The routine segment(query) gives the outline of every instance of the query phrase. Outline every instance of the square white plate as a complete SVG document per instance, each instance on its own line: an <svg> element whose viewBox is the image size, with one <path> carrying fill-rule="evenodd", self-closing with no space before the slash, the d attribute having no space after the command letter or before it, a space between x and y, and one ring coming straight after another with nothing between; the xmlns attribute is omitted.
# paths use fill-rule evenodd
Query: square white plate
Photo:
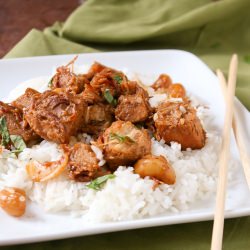
<svg viewBox="0 0 250 250"><path fill-rule="evenodd" d="M174 213L163 216L130 221L115 222L90 225L85 225L81 218L75 218L65 215L58 215L46 214L34 205L30 206L28 213L32 216L15 219L0 211L0 245L24 243L86 235L131 229L189 222L202 221L212 219L214 208L214 204L209 204L196 204L186 211L179 213ZM127 68L131 71L146 75L157 76L161 73L167 73L173 78L174 82L182 82L189 92L201 97L210 107L215 117L216 123L221 130L223 125L224 113L224 107L223 100L217 79L213 72L199 59L191 53L175 50L155 50L153 51L119 52L81 54L78 59L77 64L90 64L97 61L112 67L121 69ZM45 75L51 75L51 69L71 60L74 55L62 55L58 56L51 56L2 60L0 62L0 99L6 97L10 91L18 84L29 79ZM250 195L241 168L240 168L233 184L229 187L226 208L226 217L235 217L239 216L250 215ZM232 140L232 154L237 158L238 156L234 140ZM236 107L244 115L248 115L240 104Z"/></svg>

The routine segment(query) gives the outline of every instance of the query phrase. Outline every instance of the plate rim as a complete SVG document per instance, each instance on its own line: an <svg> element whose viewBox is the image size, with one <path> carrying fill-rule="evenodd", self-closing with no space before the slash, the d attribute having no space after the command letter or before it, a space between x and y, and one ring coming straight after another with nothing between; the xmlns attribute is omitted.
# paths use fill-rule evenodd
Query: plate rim
<svg viewBox="0 0 250 250"><path fill-rule="evenodd" d="M95 226L90 232L86 232L86 229L79 229L71 230L68 232L63 232L51 233L46 235L30 236L26 236L21 238L5 239L0 239L0 246L14 245L19 244L39 242L68 238L98 234L115 232L127 230L161 226L194 222L208 221L213 219L213 212L201 212L202 218L200 217L199 213L195 213L190 216L190 218L182 218L181 213L176 213L181 218L171 218L167 215L163 215L159 217L155 217L139 219L135 220L123 221L120 223L116 222L100 223L96 224L99 228L99 232ZM175 49L161 49L159 50L145 50L123 51L101 52L82 53L78 53L58 55L50 55L30 57L12 58L4 58L0 60L0 68L2 63L22 62L25 63L26 61L35 60L37 61L42 60L48 60L51 58L62 58L75 56L76 54L80 56L89 55L91 54L93 56L103 54L141 54L162 53L164 52L179 53L187 55L191 57L197 61L211 73L216 77L214 73L209 67L209 66L193 53L187 51ZM250 215L250 207L246 208L229 211L225 210L225 218L232 218L246 216ZM107 224L110 225L106 228L105 228ZM152 221L154 222L152 225Z"/></svg>

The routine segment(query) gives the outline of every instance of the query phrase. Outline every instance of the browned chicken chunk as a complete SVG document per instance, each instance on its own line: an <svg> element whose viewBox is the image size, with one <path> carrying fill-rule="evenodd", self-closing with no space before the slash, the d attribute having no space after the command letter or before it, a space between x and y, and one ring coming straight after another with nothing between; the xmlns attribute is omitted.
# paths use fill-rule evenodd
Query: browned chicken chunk
<svg viewBox="0 0 250 250"><path fill-rule="evenodd" d="M81 126L84 118L84 114L86 111L86 105L81 98L73 94L62 91L46 91L41 94L37 94L33 96L33 101L31 107L25 110L25 117L30 125L34 131L44 139L56 142L57 143L68 143L70 136L75 135Z"/></svg>
<svg viewBox="0 0 250 250"><path fill-rule="evenodd" d="M150 106L148 100L149 99L148 94L145 90L138 86L135 94L123 95L120 96L118 100L118 106L116 107L115 114L116 119L124 121L131 121L132 123L141 122L145 121L148 117L150 113Z"/></svg>
<svg viewBox="0 0 250 250"><path fill-rule="evenodd" d="M85 114L83 125L81 129L81 131L87 133L97 135L97 136L102 132L109 127L114 120L114 108L110 105L105 104L101 103L96 103L98 104L91 105L87 107L87 110Z"/></svg>
<svg viewBox="0 0 250 250"><path fill-rule="evenodd" d="M72 72L70 70L67 66L64 66L57 68L57 73L54 75L49 84L51 89L62 88L63 88L68 92L72 92L77 94L81 93L84 89L85 84L88 84L89 82L87 75L83 74L78 74L80 75L75 74Z"/></svg>
<svg viewBox="0 0 250 250"><path fill-rule="evenodd" d="M91 66L87 74L89 80L91 80L96 74L101 72L103 69L107 68L107 67L97 62L94 62Z"/></svg>
<svg viewBox="0 0 250 250"><path fill-rule="evenodd" d="M102 146L105 158L109 166L114 170L119 166L127 166L132 164L143 156L151 152L151 140L147 130L143 129L139 129L134 125L130 122L116 121L109 127L99 139L99 146Z"/></svg>
<svg viewBox="0 0 250 250"><path fill-rule="evenodd" d="M159 105L157 112L154 116L155 125L156 129L156 138L159 140L163 138L168 145L172 141L179 142L184 150L188 148L194 149L198 149L202 148L205 144L205 132L198 117L197 117L195 109L187 102L176 103L170 102L166 102Z"/></svg>
<svg viewBox="0 0 250 250"><path fill-rule="evenodd" d="M120 95L120 86L123 82L127 80L126 76L121 72L109 68L105 68L99 73L95 74L93 78L90 83L90 86L86 86L86 87L83 93L84 99L89 103L93 103L103 101L107 102L113 105L116 104L112 101L115 99Z"/></svg>
<svg viewBox="0 0 250 250"><path fill-rule="evenodd" d="M39 92L31 88L27 88L24 94L17 98L16 100L12 102L12 105L22 110L25 108L28 108L32 103L32 98L34 95L39 93Z"/></svg>
<svg viewBox="0 0 250 250"><path fill-rule="evenodd" d="M138 89L138 87L140 87L136 81L123 81L121 84L121 94L124 95L131 95L136 93Z"/></svg>
<svg viewBox="0 0 250 250"><path fill-rule="evenodd" d="M74 180L82 182L86 182L96 178L97 173L100 168L98 165L98 161L95 154L92 150L90 146L83 143L78 143L74 145L74 146L71 150L67 170L68 168L69 177Z"/></svg>
<svg viewBox="0 0 250 250"><path fill-rule="evenodd" d="M104 101L103 100L103 97L98 94L90 84L87 84L85 87L85 89L83 93L82 92L82 96L85 102L89 104L94 104L100 102Z"/></svg>
<svg viewBox="0 0 250 250"><path fill-rule="evenodd" d="M37 140L39 137L32 129L27 122L23 117L23 112L19 109L12 106L11 105L0 102L0 117L4 116L6 118L8 130L11 135L17 135L21 136L26 143L28 142Z"/></svg>

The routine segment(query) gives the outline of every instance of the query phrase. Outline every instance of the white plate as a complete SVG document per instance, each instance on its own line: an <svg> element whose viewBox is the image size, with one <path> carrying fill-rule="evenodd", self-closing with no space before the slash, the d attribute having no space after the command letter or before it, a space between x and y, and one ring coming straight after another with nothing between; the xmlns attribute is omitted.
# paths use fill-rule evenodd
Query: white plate
<svg viewBox="0 0 250 250"><path fill-rule="evenodd" d="M176 214L169 214L165 216L129 221L106 223L85 226L83 221L79 218L72 218L68 216L46 214L38 209L34 204L29 208L29 213L33 216L16 219L6 215L4 212L0 211L0 245L4 245L22 243L41 241L108 232L131 229L164 225L208 220L213 218L214 204L196 204L186 211ZM78 59L77 64L90 64L94 61L98 61L109 66L120 69L125 68L146 75L158 75L164 72L169 74L173 78L174 82L180 82L184 84L188 91L199 96L208 103L216 118L217 125L222 129L224 114L224 107L223 100L216 76L213 73L202 61L195 56L187 52L175 50L160 50L156 51L122 52L81 54ZM73 55L62 55L60 56L53 56L26 58L3 60L0 61L0 99L2 99L18 84L26 80L39 76L51 74L51 69L71 60ZM250 215L250 195L241 168L238 173L228 191L226 210L226 217L234 217ZM241 104L238 103L237 107L243 118L248 119L248 114L244 109ZM232 139L232 154L238 157L234 141Z"/></svg>

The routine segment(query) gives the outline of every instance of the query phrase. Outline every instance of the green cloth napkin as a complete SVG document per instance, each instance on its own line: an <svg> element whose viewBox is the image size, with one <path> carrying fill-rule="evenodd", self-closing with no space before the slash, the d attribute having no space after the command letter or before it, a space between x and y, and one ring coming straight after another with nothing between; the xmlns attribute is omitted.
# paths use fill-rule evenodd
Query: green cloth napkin
<svg viewBox="0 0 250 250"><path fill-rule="evenodd" d="M250 107L250 0L222 0L218 1L204 0L119 0L89 0L71 14L65 23L56 23L42 32L34 29L27 34L5 57L10 58L45 55L104 51L124 50L161 49L171 48L187 50L197 55L202 59L213 69L220 68L226 73L231 55L236 52L239 56L239 71L237 87L237 95L249 110ZM20 246L19 249L53 249L58 248L67 250L72 249L93 249L112 250L134 249L139 250L188 249L209 249L212 229L212 222L195 223L160 227L119 232L85 237ZM248 231L250 227L250 216L235 219L225 220L224 249L250 249L250 239ZM4 247L5 250L16 249L16 247Z"/></svg>
<svg viewBox="0 0 250 250"><path fill-rule="evenodd" d="M57 54L78 53L85 52L142 49L153 49L174 48L187 50L196 54L202 59L213 69L220 68L226 73L228 68L228 64L232 53L238 53L240 59L238 81L236 94L245 106L250 109L250 4L250 0L222 0L218 1L204 0L130 0L123 1L113 0L88 0L69 17L64 24L57 23L53 26L42 31L33 30L6 55L7 58Z"/></svg>

